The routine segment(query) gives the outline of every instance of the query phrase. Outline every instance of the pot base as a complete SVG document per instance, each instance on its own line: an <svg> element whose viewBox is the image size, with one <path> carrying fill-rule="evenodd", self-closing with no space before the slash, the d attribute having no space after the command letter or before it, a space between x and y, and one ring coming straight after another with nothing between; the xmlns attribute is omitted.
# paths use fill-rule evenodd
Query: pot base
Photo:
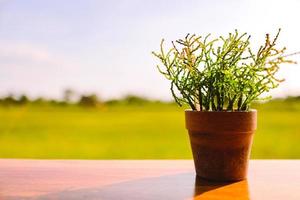
<svg viewBox="0 0 300 200"><path fill-rule="evenodd" d="M252 142L253 134L243 134L235 135L237 134L229 135L214 135L214 137L208 134L196 134L198 133L190 133L190 138L196 172L198 176L208 179L212 180L223 181L236 181L245 179L247 174L247 170L248 162L250 155L250 151Z"/></svg>

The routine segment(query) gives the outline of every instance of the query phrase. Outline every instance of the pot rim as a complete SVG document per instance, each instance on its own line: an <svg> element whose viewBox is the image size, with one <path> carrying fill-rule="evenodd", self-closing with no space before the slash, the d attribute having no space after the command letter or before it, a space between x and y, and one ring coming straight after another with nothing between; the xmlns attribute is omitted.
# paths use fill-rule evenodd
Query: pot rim
<svg viewBox="0 0 300 200"><path fill-rule="evenodd" d="M239 110L232 111L228 111L224 110L220 111L208 111L204 110L206 111L201 111L189 109L186 109L185 112L201 113L257 113L257 110L255 109L251 109L247 111L237 111Z"/></svg>
<svg viewBox="0 0 300 200"><path fill-rule="evenodd" d="M232 112L224 111L201 111L185 110L185 122L187 130L202 132L241 132L253 132L257 127L257 111L253 109L248 111L230 111Z"/></svg>

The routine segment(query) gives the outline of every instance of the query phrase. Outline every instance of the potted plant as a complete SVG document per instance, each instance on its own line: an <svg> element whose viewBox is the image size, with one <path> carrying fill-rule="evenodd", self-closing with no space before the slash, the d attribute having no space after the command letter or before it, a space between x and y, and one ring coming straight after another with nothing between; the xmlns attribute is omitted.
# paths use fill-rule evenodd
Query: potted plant
<svg viewBox="0 0 300 200"><path fill-rule="evenodd" d="M188 131L197 175L203 178L220 181L234 181L241 180L246 178L253 136L257 126L257 111L250 108L250 104L264 93L278 86L283 80L274 77L282 63L295 63L287 58L285 52L287 48L277 48L276 43L281 29L272 40L267 33L265 42L255 53L250 47L250 37L247 33L239 34L237 30L226 37L221 37L214 39L210 39L210 34L204 37L188 34L185 38L174 41L168 51L164 51L164 39L161 43L159 52L152 52L161 62L163 66L157 66L160 73L166 77L171 83L171 92L175 100L180 106L187 104L191 109L185 111L185 120Z"/></svg>

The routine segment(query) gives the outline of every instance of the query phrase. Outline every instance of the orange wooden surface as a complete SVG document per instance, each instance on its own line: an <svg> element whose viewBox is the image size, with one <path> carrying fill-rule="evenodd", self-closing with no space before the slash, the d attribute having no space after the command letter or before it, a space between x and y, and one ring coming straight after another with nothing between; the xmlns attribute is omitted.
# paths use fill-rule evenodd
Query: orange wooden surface
<svg viewBox="0 0 300 200"><path fill-rule="evenodd" d="M232 183L221 183L209 182L195 177L194 169L192 160L145 160L137 161L115 160L100 161L80 160L26 160L0 159L0 199L62 199L66 200L71 199L98 199L115 199L119 200L124 199L132 200L139 199L220 199L270 199L275 200L300 199L300 161L296 160L251 160L249 168L249 180Z"/></svg>

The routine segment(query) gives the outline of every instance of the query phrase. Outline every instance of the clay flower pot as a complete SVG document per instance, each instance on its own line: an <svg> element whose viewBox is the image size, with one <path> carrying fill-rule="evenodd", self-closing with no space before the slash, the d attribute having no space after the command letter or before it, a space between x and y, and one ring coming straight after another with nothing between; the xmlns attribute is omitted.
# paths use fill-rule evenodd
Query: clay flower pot
<svg viewBox="0 0 300 200"><path fill-rule="evenodd" d="M198 111L186 110L185 113L186 127L188 130L194 161L196 172L196 174L200 177L212 180L221 181L236 181L246 179L247 174L248 162L251 150L253 136L257 126L257 110L228 112L206 111Z"/></svg>

